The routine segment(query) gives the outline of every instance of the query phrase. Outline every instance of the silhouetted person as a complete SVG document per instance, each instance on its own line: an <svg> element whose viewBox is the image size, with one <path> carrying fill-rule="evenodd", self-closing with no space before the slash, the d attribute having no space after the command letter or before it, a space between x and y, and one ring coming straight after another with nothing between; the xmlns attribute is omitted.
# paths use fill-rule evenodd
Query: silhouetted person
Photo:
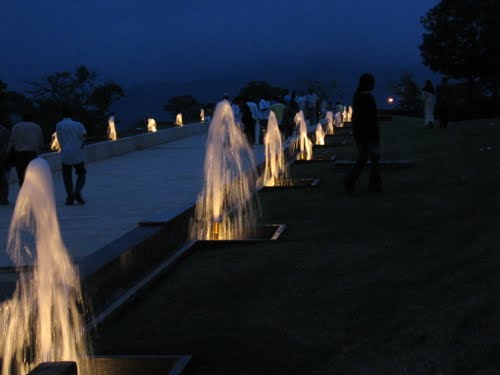
<svg viewBox="0 0 500 375"><path fill-rule="evenodd" d="M43 145L43 138L42 131L39 125L33 122L33 117L31 111L22 116L22 121L15 124L12 129L9 150L12 150L13 162L17 173L19 185L21 187L24 181L25 173L27 167L30 162L37 157Z"/></svg>
<svg viewBox="0 0 500 375"><path fill-rule="evenodd" d="M379 169L380 152L379 139L379 131L377 117L377 109L375 100L371 92L374 88L375 80L372 74L365 73L360 77L358 86L353 98L353 111L352 118L353 134L358 150L358 158L350 173L345 178L345 188L348 193L353 193L356 181L360 175L369 157L371 162L370 173L369 191L378 192L382 192L382 184Z"/></svg>
<svg viewBox="0 0 500 375"><path fill-rule="evenodd" d="M448 90L447 79L443 78L440 84L437 89L437 111L439 122L439 128L447 128L448 123L449 119L449 95Z"/></svg>
<svg viewBox="0 0 500 375"><path fill-rule="evenodd" d="M292 136L295 128L295 124L294 120L296 115L299 110L297 102L294 100L290 100L287 105L283 112L283 122L284 138L286 139Z"/></svg>
<svg viewBox="0 0 500 375"><path fill-rule="evenodd" d="M84 152L83 148L86 135L86 131L84 127L81 123L71 119L71 109L64 106L61 113L63 118L56 126L56 131L61 149L61 156L63 180L67 195L65 205L73 205L75 199L79 204L85 204L85 200L81 197L81 191L85 184L86 178L86 171L84 161ZM77 178L74 188L73 186L72 171L74 167Z"/></svg>
<svg viewBox="0 0 500 375"><path fill-rule="evenodd" d="M422 90L422 98L424 106L424 125L433 129L434 123L435 97L435 89L430 80L427 80Z"/></svg>

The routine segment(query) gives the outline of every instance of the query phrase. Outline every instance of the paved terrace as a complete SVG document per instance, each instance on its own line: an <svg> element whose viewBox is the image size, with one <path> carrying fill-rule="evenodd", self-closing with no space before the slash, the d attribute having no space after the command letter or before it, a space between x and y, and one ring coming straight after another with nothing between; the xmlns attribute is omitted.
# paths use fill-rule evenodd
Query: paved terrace
<svg viewBox="0 0 500 375"><path fill-rule="evenodd" d="M194 204L203 182L203 166L207 133L166 143L139 151L131 152L104 160L87 163L87 181L82 194L87 201L85 205L64 206L66 196L60 171L53 172L53 176L57 210L63 240L73 258L77 261L101 248L136 227L139 221L146 220L160 214L175 213ZM5 250L9 226L19 188L16 181L10 185L10 206L0 206L0 268L12 266L9 256ZM253 146L258 164L264 160L263 146Z"/></svg>

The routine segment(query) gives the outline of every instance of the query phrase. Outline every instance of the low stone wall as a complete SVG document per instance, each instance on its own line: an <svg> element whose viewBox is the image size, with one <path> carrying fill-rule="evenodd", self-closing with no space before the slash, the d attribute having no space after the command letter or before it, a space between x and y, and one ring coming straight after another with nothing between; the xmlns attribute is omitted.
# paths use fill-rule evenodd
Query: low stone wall
<svg viewBox="0 0 500 375"><path fill-rule="evenodd" d="M208 123L194 123L172 128L164 129L154 132L143 133L133 136L123 138L119 138L115 141L106 141L89 144L84 146L85 154L85 162L89 163L101 160L131 152L156 146L165 143L176 141L176 140L207 132L208 128ZM49 153L41 154L40 157L44 158L48 163L53 172L61 170L60 152L51 152ZM17 182L17 176L13 168L10 174L10 182Z"/></svg>

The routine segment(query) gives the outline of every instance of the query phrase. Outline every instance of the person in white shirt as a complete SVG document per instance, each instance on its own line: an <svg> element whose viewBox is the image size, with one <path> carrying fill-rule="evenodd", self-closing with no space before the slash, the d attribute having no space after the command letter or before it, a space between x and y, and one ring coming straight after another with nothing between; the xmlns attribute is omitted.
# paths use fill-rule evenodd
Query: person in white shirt
<svg viewBox="0 0 500 375"><path fill-rule="evenodd" d="M66 201L65 205L73 205L75 200L82 205L86 202L82 197L81 192L86 180L86 171L84 161L84 153L83 149L86 133L84 126L79 122L75 121L70 118L71 114L69 108L63 108L62 114L63 118L56 126L56 131L61 149L61 156L63 180L67 195ZM72 170L74 167L77 177L76 183L73 188Z"/></svg>

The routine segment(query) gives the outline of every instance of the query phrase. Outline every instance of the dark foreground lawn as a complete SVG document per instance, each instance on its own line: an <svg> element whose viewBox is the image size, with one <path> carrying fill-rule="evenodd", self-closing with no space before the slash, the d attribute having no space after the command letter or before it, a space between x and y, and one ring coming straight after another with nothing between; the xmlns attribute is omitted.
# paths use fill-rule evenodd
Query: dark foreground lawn
<svg viewBox="0 0 500 375"><path fill-rule="evenodd" d="M260 195L265 223L287 223L289 232L280 242L202 250L185 259L174 272L168 274L134 304L102 327L95 341L95 353L103 354L193 354L199 374L500 374L500 121L485 120L451 124L448 130L422 128L420 120L396 118L391 122L382 124L383 156L387 159L415 159L417 164L410 169L383 169L384 193L367 193L367 174L359 181L359 197L344 195L342 181L347 169L337 169L331 164L299 165L291 169L294 176L322 178L317 190L264 193ZM339 159L354 158L353 144L335 150ZM485 144L492 146L492 151L479 151Z"/></svg>

